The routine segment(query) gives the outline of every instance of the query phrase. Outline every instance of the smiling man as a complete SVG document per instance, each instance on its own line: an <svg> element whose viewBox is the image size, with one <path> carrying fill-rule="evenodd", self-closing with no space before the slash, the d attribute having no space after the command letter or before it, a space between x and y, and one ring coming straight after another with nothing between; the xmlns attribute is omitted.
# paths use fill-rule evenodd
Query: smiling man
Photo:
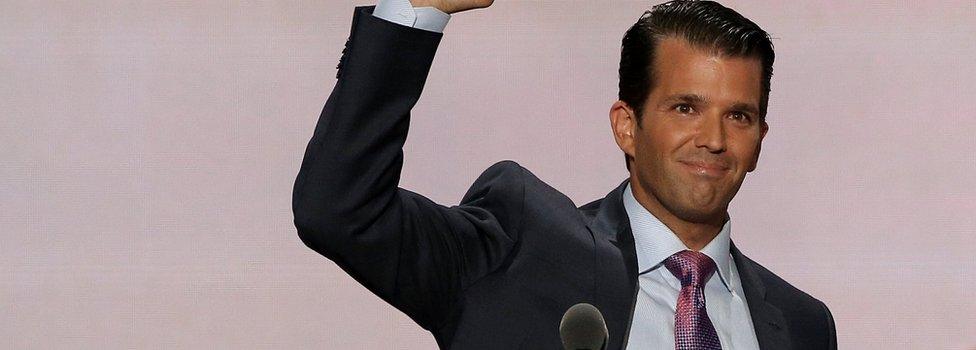
<svg viewBox="0 0 976 350"><path fill-rule="evenodd" d="M592 304L603 313L609 335L607 349L836 349L834 322L826 306L748 258L732 244L728 207L748 173L755 170L768 126L765 121L774 56L768 34L751 21L718 3L707 1L671 1L646 12L624 35L619 72L619 100L611 105L609 116L613 136L624 154L630 176L603 198L580 207L513 161L500 161L481 174L457 205L446 207L398 186L410 110L419 98L449 14L491 5L491 0L383 0L375 7L357 7L335 87L322 112L295 183L293 205L299 236L306 245L335 262L363 285L428 329L443 349L559 349L558 325L565 310L580 302Z"/></svg>
<svg viewBox="0 0 976 350"><path fill-rule="evenodd" d="M688 248L700 250L714 238L728 219L727 208L748 172L756 168L762 140L768 128L760 108L764 109L765 89L762 63L760 57L736 56L691 42L679 33L634 33L633 37L643 35L657 37L652 56L650 92L640 114L625 101L616 101L611 110L611 122L618 145L626 154L632 189L637 201L676 233ZM744 49L757 51L764 49L772 63L772 49L767 46ZM722 32L707 33L703 27L701 35L718 35ZM654 28L659 32L676 29Z"/></svg>

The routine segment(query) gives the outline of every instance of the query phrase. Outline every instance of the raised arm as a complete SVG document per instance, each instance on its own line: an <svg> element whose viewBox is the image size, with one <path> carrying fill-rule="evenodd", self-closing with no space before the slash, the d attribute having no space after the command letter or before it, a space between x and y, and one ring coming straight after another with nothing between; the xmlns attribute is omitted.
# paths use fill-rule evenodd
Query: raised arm
<svg viewBox="0 0 976 350"><path fill-rule="evenodd" d="M522 205L522 169L514 162L501 162L488 169L479 177L458 206L446 207L398 186L411 109L419 98L435 52L442 34L399 25L371 16L372 7L358 7L355 12L352 32L337 82L326 103L307 148L294 188L293 207L298 235L307 246L334 261L358 281L385 300L406 313L424 327L430 329L443 321L464 289L503 264L517 237Z"/></svg>

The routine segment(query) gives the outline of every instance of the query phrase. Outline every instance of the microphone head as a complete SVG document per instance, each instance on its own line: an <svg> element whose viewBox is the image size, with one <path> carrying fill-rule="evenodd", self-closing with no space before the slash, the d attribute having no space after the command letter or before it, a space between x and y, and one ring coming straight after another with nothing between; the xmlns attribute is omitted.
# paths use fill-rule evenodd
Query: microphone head
<svg viewBox="0 0 976 350"><path fill-rule="evenodd" d="M565 313L560 323L559 330L564 349L569 350L600 350L605 349L608 339L608 332L605 321L600 311L592 305L587 303L579 303L569 308Z"/></svg>

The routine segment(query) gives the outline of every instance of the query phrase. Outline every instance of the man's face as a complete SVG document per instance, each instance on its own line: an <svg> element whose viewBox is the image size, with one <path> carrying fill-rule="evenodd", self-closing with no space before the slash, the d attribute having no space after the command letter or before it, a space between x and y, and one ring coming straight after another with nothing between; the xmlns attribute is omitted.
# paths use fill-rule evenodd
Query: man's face
<svg viewBox="0 0 976 350"><path fill-rule="evenodd" d="M708 223L723 223L729 203L737 192L747 173L755 169L767 125L759 120L759 107L762 94L762 68L759 58L723 57L691 46L683 39L670 38L659 41L654 62L655 76L654 85L645 105L641 126L633 129L633 171L647 200L655 201L672 214L685 222Z"/></svg>

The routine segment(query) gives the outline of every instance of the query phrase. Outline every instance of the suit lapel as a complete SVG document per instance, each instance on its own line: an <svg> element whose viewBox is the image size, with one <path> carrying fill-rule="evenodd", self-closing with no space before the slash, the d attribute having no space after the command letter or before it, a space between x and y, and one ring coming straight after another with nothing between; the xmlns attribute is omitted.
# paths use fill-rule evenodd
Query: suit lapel
<svg viewBox="0 0 976 350"><path fill-rule="evenodd" d="M792 345L789 337L788 326L780 309L766 301L766 288L756 270L755 263L745 257L732 243L730 247L731 253L740 277L741 283L751 315L760 349L791 349Z"/></svg>
<svg viewBox="0 0 976 350"><path fill-rule="evenodd" d="M593 235L595 247L594 251L595 273L594 284L591 288L595 306L603 313L610 335L609 349L622 349L626 346L638 290L637 279L637 261L634 241L629 220L623 205L622 194L629 180L624 181L604 198L590 203L580 208L588 216L587 225Z"/></svg>

